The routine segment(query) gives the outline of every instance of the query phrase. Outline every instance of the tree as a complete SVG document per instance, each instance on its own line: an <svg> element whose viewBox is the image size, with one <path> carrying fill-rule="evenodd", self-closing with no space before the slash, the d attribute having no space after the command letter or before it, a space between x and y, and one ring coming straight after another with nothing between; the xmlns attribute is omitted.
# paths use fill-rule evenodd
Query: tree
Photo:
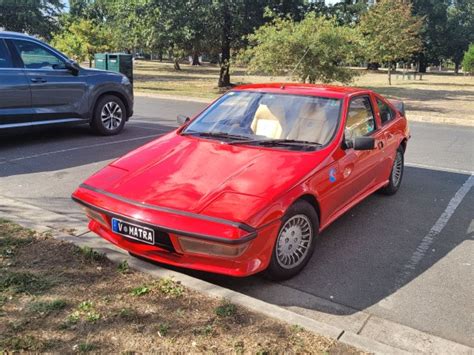
<svg viewBox="0 0 474 355"><path fill-rule="evenodd" d="M418 62L418 70L425 73L427 66L432 64L439 65L443 59L449 56L448 47L451 37L448 30L447 13L452 0L413 0L413 14L424 19L421 30L422 48L416 55Z"/></svg>
<svg viewBox="0 0 474 355"><path fill-rule="evenodd" d="M46 39L50 39L52 31L57 30L57 19L60 13L63 8L63 4L61 0L48 0L26 1L4 0L0 0L0 28L2 27L9 31L24 32L31 34L38 35Z"/></svg>
<svg viewBox="0 0 474 355"><path fill-rule="evenodd" d="M110 50L111 37L110 32L88 20L82 19L80 20L71 22L64 30L55 34L51 42L54 47L78 61L83 61L88 60L90 67L95 53L104 52Z"/></svg>
<svg viewBox="0 0 474 355"><path fill-rule="evenodd" d="M466 50L468 50L470 43L474 42L474 2L471 0L458 0L452 4L448 9L447 15L448 35L449 40L447 43L447 58L452 59L455 65L455 73L458 73L460 65Z"/></svg>
<svg viewBox="0 0 474 355"><path fill-rule="evenodd" d="M474 44L470 44L468 51L465 52L462 64L463 70L466 73L474 74Z"/></svg>
<svg viewBox="0 0 474 355"><path fill-rule="evenodd" d="M341 65L351 62L361 55L360 39L357 30L344 26L338 26L336 18L327 19L311 12L300 22L296 22L288 18L275 18L269 23L262 26L248 37L250 45L241 55L241 59L247 63L251 72L262 72L274 75L288 73L304 82L313 83L317 81L328 82L334 81L349 82L356 73Z"/></svg>
<svg viewBox="0 0 474 355"><path fill-rule="evenodd" d="M391 84L391 68L393 64L399 61L410 59L415 53L421 50L422 46L420 35L422 24L422 19L412 15L412 6L410 2L406 2L394 0L380 0L375 6L371 7L367 13L362 16L360 28L365 37L367 52L367 58L369 62L373 62L386 63L388 68L388 80L390 86Z"/></svg>

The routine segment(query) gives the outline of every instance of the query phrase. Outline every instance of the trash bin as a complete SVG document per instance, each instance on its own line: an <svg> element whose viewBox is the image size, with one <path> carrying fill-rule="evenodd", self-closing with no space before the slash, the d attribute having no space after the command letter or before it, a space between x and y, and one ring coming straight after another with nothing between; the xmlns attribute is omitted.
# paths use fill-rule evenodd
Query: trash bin
<svg viewBox="0 0 474 355"><path fill-rule="evenodd" d="M105 70L107 70L107 54L103 53L96 53L94 57L95 68Z"/></svg>
<svg viewBox="0 0 474 355"><path fill-rule="evenodd" d="M121 73L127 76L132 83L133 81L133 57L131 54L121 53L96 53L95 56L95 67L99 69L107 70Z"/></svg>

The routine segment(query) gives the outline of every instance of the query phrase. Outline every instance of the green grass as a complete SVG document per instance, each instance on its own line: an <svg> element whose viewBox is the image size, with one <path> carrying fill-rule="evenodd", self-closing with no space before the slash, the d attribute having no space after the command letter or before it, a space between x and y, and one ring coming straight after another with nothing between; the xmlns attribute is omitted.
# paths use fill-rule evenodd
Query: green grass
<svg viewBox="0 0 474 355"><path fill-rule="evenodd" d="M120 273L125 274L131 271L130 270L127 260L123 260L117 267L117 271Z"/></svg>
<svg viewBox="0 0 474 355"><path fill-rule="evenodd" d="M235 315L237 310L237 307L233 304L229 302L225 299L215 310L216 315L220 317L230 317Z"/></svg>
<svg viewBox="0 0 474 355"><path fill-rule="evenodd" d="M163 278L165 279L160 279L157 284L157 286L161 293L162 293L168 296L175 297L180 297L184 294L185 290L185 288L179 283L169 278Z"/></svg>
<svg viewBox="0 0 474 355"><path fill-rule="evenodd" d="M53 285L48 280L44 278L28 272L12 272L4 270L0 276L0 292L9 291L16 293L20 293L37 294L42 292L48 289Z"/></svg>
<svg viewBox="0 0 474 355"><path fill-rule="evenodd" d="M63 309L67 306L67 302L63 300L59 299L51 301L42 301L34 302L29 305L29 311L33 313L36 313L42 315L47 315L53 312L58 311Z"/></svg>
<svg viewBox="0 0 474 355"><path fill-rule="evenodd" d="M102 262L106 260L106 257L104 253L100 253L93 249L93 248L86 246L82 247L78 247L77 249L77 253L82 256L85 261L92 262Z"/></svg>
<svg viewBox="0 0 474 355"><path fill-rule="evenodd" d="M132 289L131 294L134 296L141 296L149 293L151 290L148 286L144 285L143 285Z"/></svg>

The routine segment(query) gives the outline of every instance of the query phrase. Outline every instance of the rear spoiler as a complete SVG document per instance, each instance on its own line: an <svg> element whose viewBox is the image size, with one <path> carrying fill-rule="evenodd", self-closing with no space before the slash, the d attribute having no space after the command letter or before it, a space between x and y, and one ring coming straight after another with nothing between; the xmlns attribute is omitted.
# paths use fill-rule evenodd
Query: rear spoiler
<svg viewBox="0 0 474 355"><path fill-rule="evenodd" d="M390 99L389 102L404 116L406 116L405 111L405 105L403 101L394 99Z"/></svg>

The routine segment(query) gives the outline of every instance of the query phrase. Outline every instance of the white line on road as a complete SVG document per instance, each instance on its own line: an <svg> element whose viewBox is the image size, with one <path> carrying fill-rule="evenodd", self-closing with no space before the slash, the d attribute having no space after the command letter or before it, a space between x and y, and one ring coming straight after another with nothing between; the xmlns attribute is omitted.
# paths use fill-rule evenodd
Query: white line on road
<svg viewBox="0 0 474 355"><path fill-rule="evenodd" d="M102 146L111 145L128 142L146 139L155 137L156 139L160 135L154 134L155 135L150 135L133 138L115 141L110 142L100 143L84 146L75 147L54 151L36 154L28 156L21 157L9 160L4 161L0 161L0 165L8 163L13 162L29 159L57 154L74 151L78 150L85 149L93 148Z"/></svg>
<svg viewBox="0 0 474 355"><path fill-rule="evenodd" d="M395 284L397 289L403 286L409 279L412 273L418 265L434 242L436 237L438 236L447 224L457 208L474 184L474 175L471 175L459 189L450 201L447 207L427 234L423 238L412 255L408 263L404 265L401 275L398 278Z"/></svg>
<svg viewBox="0 0 474 355"><path fill-rule="evenodd" d="M460 169L441 167L428 165L413 163L405 163L405 166L410 167L426 169L439 171L443 171L447 172L465 174L470 175L474 174L474 171Z"/></svg>

